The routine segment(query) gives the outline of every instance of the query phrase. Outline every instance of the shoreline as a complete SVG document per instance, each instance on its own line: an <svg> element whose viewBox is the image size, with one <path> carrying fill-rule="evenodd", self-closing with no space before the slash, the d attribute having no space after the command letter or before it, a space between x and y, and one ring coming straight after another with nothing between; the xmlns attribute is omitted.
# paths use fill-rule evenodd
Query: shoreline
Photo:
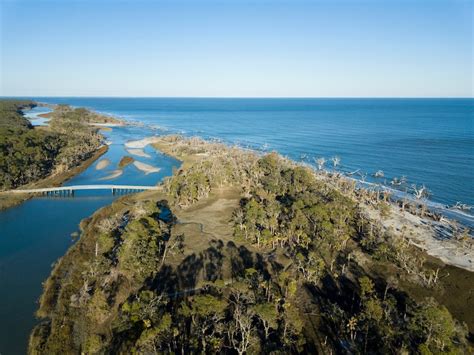
<svg viewBox="0 0 474 355"><path fill-rule="evenodd" d="M105 145L101 147L90 157L77 166L65 172L49 176L36 182L21 186L21 188L36 188L49 187L53 186L56 187L61 185L72 178L86 170L88 168L97 160L108 151L108 146ZM0 211L3 211L9 208L14 207L34 197L34 194L23 195L19 194L15 194L15 195L4 192L0 192Z"/></svg>
<svg viewBox="0 0 474 355"><path fill-rule="evenodd" d="M469 272L474 272L474 250L471 248L464 248L457 240L449 239L438 239L433 226L434 222L427 216L422 217L415 215L408 211L401 211L395 202L390 202L390 218L381 218L380 212L376 206L366 206L368 210L372 215L374 219L384 221L384 226L387 230L392 229L397 230L406 227L409 231L407 238L409 239L411 245L417 248L428 256L433 258L447 265L465 270ZM199 154L178 154L174 150L179 141L185 141L187 145L191 145L189 138L175 135L156 137L151 144L156 149L165 154L181 161L183 169L197 161L199 158ZM332 177L327 174L319 175L317 171L310 168L318 176L330 184ZM293 160L289 159L289 162L298 166L305 166ZM220 143L230 149L232 147L224 143ZM204 144L213 144L203 139ZM257 155L259 152L249 150Z"/></svg>
<svg viewBox="0 0 474 355"><path fill-rule="evenodd" d="M465 248L455 240L438 240L423 222L427 217L422 218L414 215L407 211L400 211L394 203L390 206L393 210L391 220L400 218L398 228L403 231L403 226L410 226L406 232L409 243L408 248L412 249L420 262L424 261L424 265L438 270L441 276L439 282L443 285L430 288L416 284L410 277L399 283L403 290L416 299L421 301L427 297L433 297L439 302L443 304L452 312L454 316L466 322L472 333L474 329L474 317L466 311L465 304L459 300L470 296L469 290L474 280L474 250ZM192 144L187 137L173 136L163 136L151 145L159 151L182 162L181 169L186 169L197 163L202 157L202 153L192 153ZM375 264L375 269L368 271L373 276L398 274L406 271L393 269L382 264ZM447 290L455 287L459 290L465 291L453 298ZM185 153L179 150L179 142L184 140L186 146ZM380 213L379 209L375 206L370 206L372 212ZM287 160L296 166L301 166L301 164L292 160ZM325 176L324 180L328 183L330 176ZM355 258L359 259L360 253L355 254ZM232 147L221 142L230 150ZM188 209L195 211L193 205ZM361 258L362 263L365 258L363 254ZM212 144L204 139L205 144ZM389 230L391 225L385 226ZM407 221L402 219L408 216ZM374 218L382 218L381 215ZM417 220L415 224L413 219Z"/></svg>

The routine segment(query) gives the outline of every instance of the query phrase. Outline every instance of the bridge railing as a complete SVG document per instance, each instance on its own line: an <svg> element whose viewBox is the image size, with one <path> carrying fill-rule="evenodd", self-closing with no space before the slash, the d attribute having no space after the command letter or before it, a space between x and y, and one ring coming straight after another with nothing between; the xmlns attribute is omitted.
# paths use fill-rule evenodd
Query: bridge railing
<svg viewBox="0 0 474 355"><path fill-rule="evenodd" d="M134 192L149 190L158 190L162 187L156 186L125 185L74 185L76 186L71 186L51 187L47 188L27 189L18 189L6 191L2 193L23 194L27 193L36 194L59 195L74 195L74 191L99 190L110 190L113 194L127 192L127 193Z"/></svg>

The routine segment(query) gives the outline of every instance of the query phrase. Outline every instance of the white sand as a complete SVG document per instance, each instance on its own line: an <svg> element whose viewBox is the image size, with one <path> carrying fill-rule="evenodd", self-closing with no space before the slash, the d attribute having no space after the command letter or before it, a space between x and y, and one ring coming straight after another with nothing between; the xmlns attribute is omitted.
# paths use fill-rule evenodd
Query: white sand
<svg viewBox="0 0 474 355"><path fill-rule="evenodd" d="M122 175L124 170L118 169L116 170L115 170L109 175L100 179L101 180L110 180L118 177Z"/></svg>
<svg viewBox="0 0 474 355"><path fill-rule="evenodd" d="M110 164L110 160L108 159L104 159L100 160L97 164L95 168L97 170L101 170L105 168Z"/></svg>
<svg viewBox="0 0 474 355"><path fill-rule="evenodd" d="M452 239L446 240L441 240L436 237L436 232L434 228L437 225L443 225L445 222L434 222L427 219L423 219L410 213L405 211L400 211L396 206L391 206L390 218L381 218L379 212L371 208L367 208L372 218L381 220L385 227L401 234L401 227L404 226L407 228L404 235L409 238L410 243L425 251L430 255L441 260L446 264L452 265L473 272L474 270L474 250L471 248L467 248L458 241Z"/></svg>
<svg viewBox="0 0 474 355"><path fill-rule="evenodd" d="M155 173L160 171L160 168L155 167L141 162L135 161L133 163L137 169L138 169L142 171L147 175L151 173Z"/></svg>
<svg viewBox="0 0 474 355"><path fill-rule="evenodd" d="M134 141L130 141L126 143L125 144L126 147L131 148L143 149L144 148L148 145L159 141L161 137L155 136L151 137L148 137L140 140Z"/></svg>
<svg viewBox="0 0 474 355"><path fill-rule="evenodd" d="M143 151L143 149L126 149L126 151L130 154L138 156L147 158L151 158L151 156Z"/></svg>

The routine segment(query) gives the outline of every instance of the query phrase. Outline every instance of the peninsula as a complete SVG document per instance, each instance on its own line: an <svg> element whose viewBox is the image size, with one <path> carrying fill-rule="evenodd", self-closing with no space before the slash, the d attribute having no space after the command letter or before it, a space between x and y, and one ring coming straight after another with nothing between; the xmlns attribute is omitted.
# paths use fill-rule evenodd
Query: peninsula
<svg viewBox="0 0 474 355"><path fill-rule="evenodd" d="M299 353L394 353L399 351L427 354L447 353L460 354L472 352L470 338L474 329L472 286L474 278L469 266L455 258L442 261L432 257L414 243L421 234L432 237L429 227L423 229L418 223L433 224L437 219L415 203L396 204L385 194L363 189L338 174L310 169L273 153L265 155L196 138L165 136L152 139L155 148L182 161L182 167L162 183L162 189L123 197L81 222L81 238L55 266L44 287L37 314L43 321L32 332L29 347L30 354L59 353ZM452 246L472 253L472 240L459 238L453 233Z"/></svg>

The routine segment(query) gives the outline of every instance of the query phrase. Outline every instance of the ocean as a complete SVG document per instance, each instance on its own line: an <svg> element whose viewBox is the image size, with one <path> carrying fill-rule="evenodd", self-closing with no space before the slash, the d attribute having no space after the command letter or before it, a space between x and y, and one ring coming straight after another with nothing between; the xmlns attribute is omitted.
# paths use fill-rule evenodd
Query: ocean
<svg viewBox="0 0 474 355"><path fill-rule="evenodd" d="M35 100L51 103L64 103L76 106L81 106L147 124L155 128L158 133L177 133L218 139L231 144L236 144L261 150L276 151L295 160L314 164L314 158L324 157L328 160L327 167L331 166L330 158L336 156L341 158L339 169L344 172L355 172L354 177L390 186L393 179L405 176L407 183L398 189L409 190L412 184L424 185L431 191L430 200L445 205L452 205L459 201L474 206L474 144L473 109L474 99L273 99L221 98L128 98L42 97ZM379 169L385 174L383 178L372 177Z"/></svg>

